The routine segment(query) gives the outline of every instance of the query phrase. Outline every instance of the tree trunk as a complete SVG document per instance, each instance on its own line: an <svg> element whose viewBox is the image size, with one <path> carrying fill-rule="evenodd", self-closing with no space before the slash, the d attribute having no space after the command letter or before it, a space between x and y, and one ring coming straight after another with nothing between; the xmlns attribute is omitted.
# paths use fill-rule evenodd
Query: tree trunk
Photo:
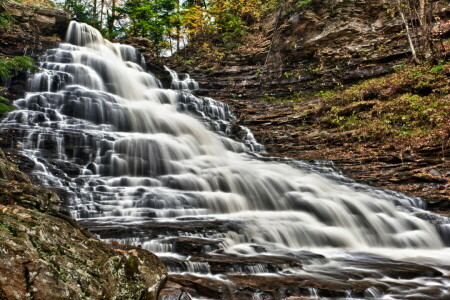
<svg viewBox="0 0 450 300"><path fill-rule="evenodd" d="M101 4L100 19L99 29L101 29L103 24L104 8L104 6L105 0L101 0Z"/></svg>
<svg viewBox="0 0 450 300"><path fill-rule="evenodd" d="M432 19L432 6L425 0L419 0L419 18L421 29L421 36L423 47L423 51L425 58L431 60L435 60L436 56L434 47L433 42L431 38L431 26L430 22L432 22L431 17Z"/></svg>
<svg viewBox="0 0 450 300"><path fill-rule="evenodd" d="M177 22L176 29L176 48L178 53L180 50L180 38L181 32L180 15L180 0L177 0L176 3Z"/></svg>
<svg viewBox="0 0 450 300"><path fill-rule="evenodd" d="M109 38L114 38L114 24L116 17L116 1L118 0L112 0L111 16L110 17L108 20L108 30Z"/></svg>
<svg viewBox="0 0 450 300"><path fill-rule="evenodd" d="M93 12L92 16L93 22L94 27L97 27L97 0L94 0L93 3Z"/></svg>
<svg viewBox="0 0 450 300"><path fill-rule="evenodd" d="M408 22L403 12L402 4L401 0L397 0L397 7L400 15L404 24L406 32L407 37L411 51L413 59L417 64L420 64L420 60L418 59L414 44L412 40L411 33L409 27Z"/></svg>

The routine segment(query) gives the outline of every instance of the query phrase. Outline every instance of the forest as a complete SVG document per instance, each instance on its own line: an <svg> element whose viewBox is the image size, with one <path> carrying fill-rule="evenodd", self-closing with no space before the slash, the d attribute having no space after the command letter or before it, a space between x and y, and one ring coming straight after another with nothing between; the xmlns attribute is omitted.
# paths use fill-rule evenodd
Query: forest
<svg viewBox="0 0 450 300"><path fill-rule="evenodd" d="M229 46L242 36L265 12L276 7L280 1L273 0L269 1L252 0L246 1L229 0L225 1L195 1L189 0L185 1L163 0L131 0L121 1L111 0L79 1L69 0L57 5L70 13L74 19L90 24L101 31L106 36L113 39L119 39L127 37L141 37L150 39L155 49L160 50L164 49L179 50L184 45L193 41L209 40L214 37L214 42Z"/></svg>
<svg viewBox="0 0 450 300"><path fill-rule="evenodd" d="M188 44L202 43L207 42L227 48L234 48L238 46L242 37L248 32L258 30L253 26L265 16L275 10L286 9L286 5L294 5L298 10L303 7L314 6L332 7L336 5L336 1L317 1L305 0L299 1L271 0L267 1L255 0L242 1L236 0L217 1L195 0L123 0L67 0L61 1L39 0L26 0L25 3L37 4L54 7L61 8L68 12L73 19L89 24L98 29L107 37L111 39L123 39L129 37L141 37L150 39L156 52L173 53ZM432 27L429 25L435 21L436 1L414 0L396 0L390 2L388 9L393 16L398 15L402 18L411 49L414 61L418 63L425 57L435 59L442 58L435 48L432 37ZM412 39L419 31L422 40L418 43Z"/></svg>
<svg viewBox="0 0 450 300"><path fill-rule="evenodd" d="M0 0L0 299L15 300L113 300L172 300L215 299L222 300L413 299L448 300L450 287L450 4L447 0L9 0Z"/></svg>

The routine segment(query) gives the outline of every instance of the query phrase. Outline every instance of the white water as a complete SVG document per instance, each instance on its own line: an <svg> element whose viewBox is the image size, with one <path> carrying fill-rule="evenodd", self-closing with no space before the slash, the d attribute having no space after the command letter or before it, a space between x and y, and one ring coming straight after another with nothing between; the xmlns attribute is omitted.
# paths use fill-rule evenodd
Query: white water
<svg viewBox="0 0 450 300"><path fill-rule="evenodd" d="M432 265L449 265L450 258L436 227L414 215L424 206L420 200L393 193L365 188L335 180L339 175L316 166L261 161L249 152L263 149L244 127L241 143L228 138L236 136L230 124L234 117L228 106L207 98L197 98L189 92L163 89L159 80L147 72L142 56L132 47L108 42L94 29L86 25L71 22L66 43L48 52L41 60L42 72L30 78L30 91L25 98L15 102L19 109L9 114L2 124L3 130L16 130L23 151L37 162L36 172L44 184L64 187L70 194L68 206L73 217L90 221L93 229L103 227L139 228L142 233L148 221L178 227L165 235L219 240L226 253L255 256L254 245L262 245L269 253L306 249L324 253L355 251L371 252L411 261L425 261ZM124 233L118 238L156 252L170 253L174 250L162 234L134 238ZM198 84L187 76L181 81L175 71L169 70L172 77L172 89L198 89ZM233 224L223 229L191 229L192 220L201 223ZM206 263L187 264L184 268L173 272L209 270ZM260 273L265 267L257 264L250 273ZM444 289L449 287L448 282L441 284ZM311 296L316 297L316 291L311 289Z"/></svg>

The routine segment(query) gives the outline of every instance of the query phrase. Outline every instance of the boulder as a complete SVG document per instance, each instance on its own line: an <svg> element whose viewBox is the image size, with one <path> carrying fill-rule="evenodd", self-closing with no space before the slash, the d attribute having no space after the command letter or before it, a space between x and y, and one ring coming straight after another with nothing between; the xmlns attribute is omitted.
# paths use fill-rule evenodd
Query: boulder
<svg viewBox="0 0 450 300"><path fill-rule="evenodd" d="M72 218L59 212L60 199L54 192L31 184L28 176L22 173L9 161L0 149L0 299L43 299L47 300L56 299L156 299L167 278L166 268L155 255L143 249L115 243L112 245L101 241L93 234L84 229Z"/></svg>

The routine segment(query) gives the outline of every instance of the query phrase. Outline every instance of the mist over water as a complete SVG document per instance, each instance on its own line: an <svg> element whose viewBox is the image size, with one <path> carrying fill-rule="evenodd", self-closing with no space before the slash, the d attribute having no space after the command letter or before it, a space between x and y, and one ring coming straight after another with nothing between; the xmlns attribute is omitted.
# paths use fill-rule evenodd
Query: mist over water
<svg viewBox="0 0 450 300"><path fill-rule="evenodd" d="M185 239L201 244L201 255L229 254L240 257L281 256L307 250L324 256L328 263L312 257L309 270L300 270L281 263L275 269L262 262L244 266L237 264L223 274L248 273L252 274L269 273L275 275L291 273L327 274L331 278L346 266L352 270L360 268L355 262L369 259L350 253L365 252L433 265L448 273L450 255L445 243L449 236L449 227L441 220L437 226L416 216L423 213L424 204L418 199L391 192L378 190L353 183L326 166L295 162L276 162L258 158L258 153L264 150L247 128L231 126L235 116L228 106L209 98L198 98L190 92L198 88L198 83L187 75L181 76L169 69L172 80L171 89L164 89L158 79L148 72L143 58L133 47L105 41L99 32L88 25L72 22L65 42L40 58L41 72L30 77L27 96L15 102L19 109L8 114L1 125L2 131L14 131L22 151L36 162L35 174L44 185L64 189L68 199L66 205L72 215L103 238L139 245L163 257L172 257L166 262L171 273L191 273L197 276L212 276L211 264L206 260L195 262L189 260L189 254L179 248L180 240ZM449 280L440 279L432 286L437 299L448 296ZM389 292L390 297L402 297L401 287ZM380 291L367 290L367 297L380 297ZM316 291L311 289L308 296L315 298ZM344 263L347 256L354 263ZM427 286L418 280L414 285ZM377 276L364 273L369 279Z"/></svg>

